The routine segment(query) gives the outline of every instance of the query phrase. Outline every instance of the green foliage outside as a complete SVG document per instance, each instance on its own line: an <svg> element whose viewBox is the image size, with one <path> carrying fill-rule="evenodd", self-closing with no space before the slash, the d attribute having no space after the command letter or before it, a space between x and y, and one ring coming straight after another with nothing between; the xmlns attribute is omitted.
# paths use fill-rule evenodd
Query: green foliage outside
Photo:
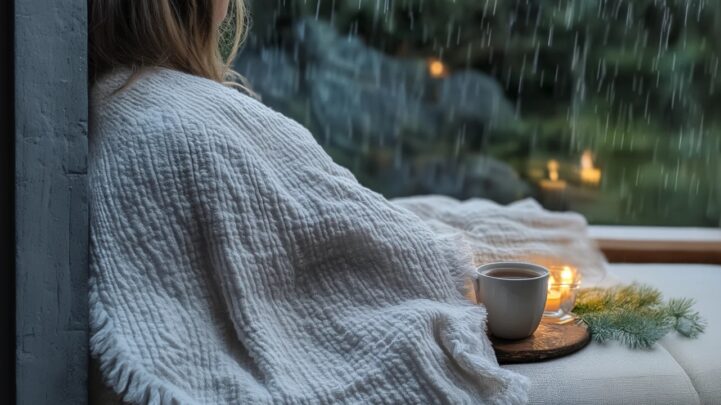
<svg viewBox="0 0 721 405"><path fill-rule="evenodd" d="M284 24L309 16L330 21L340 32L360 36L367 44L397 58L418 59L437 58L447 65L451 73L472 69L491 75L500 83L521 121L511 132L498 130L485 135L480 145L467 145L460 155L481 152L507 162L532 186L531 195L543 200L537 184L549 159L561 162L561 177L576 170L582 151L590 150L604 175L598 188L580 187L555 208L581 211L592 223L719 227L721 216L721 98L721 76L719 69L721 50L721 3L699 0L285 0L254 2L256 36L268 41L282 34ZM452 149L451 141L434 147L438 151ZM358 172L359 177L373 187L373 179ZM382 149L366 159L381 159ZM389 194L378 182L379 191Z"/></svg>

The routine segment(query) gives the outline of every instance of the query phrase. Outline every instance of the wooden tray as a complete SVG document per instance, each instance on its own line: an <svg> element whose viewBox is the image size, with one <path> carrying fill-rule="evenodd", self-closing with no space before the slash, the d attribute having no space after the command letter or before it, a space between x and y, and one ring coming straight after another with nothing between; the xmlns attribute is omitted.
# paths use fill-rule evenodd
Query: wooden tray
<svg viewBox="0 0 721 405"><path fill-rule="evenodd" d="M577 352L586 346L590 341L590 333L585 324L579 324L574 321L563 324L556 324L557 320L544 318L532 337L521 340L506 340L493 337L490 338L495 350L499 363L504 364L527 363L543 361L568 355Z"/></svg>

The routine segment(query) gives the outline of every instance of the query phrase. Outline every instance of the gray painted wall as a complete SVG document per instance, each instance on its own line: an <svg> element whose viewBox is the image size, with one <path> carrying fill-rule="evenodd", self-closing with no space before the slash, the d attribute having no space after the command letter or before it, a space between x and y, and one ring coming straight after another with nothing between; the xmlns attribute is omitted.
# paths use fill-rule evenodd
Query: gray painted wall
<svg viewBox="0 0 721 405"><path fill-rule="evenodd" d="M87 272L88 214L86 188L87 156L87 22L86 0L14 0L15 44L15 189L16 243L16 373L17 403L22 404L87 404Z"/></svg>

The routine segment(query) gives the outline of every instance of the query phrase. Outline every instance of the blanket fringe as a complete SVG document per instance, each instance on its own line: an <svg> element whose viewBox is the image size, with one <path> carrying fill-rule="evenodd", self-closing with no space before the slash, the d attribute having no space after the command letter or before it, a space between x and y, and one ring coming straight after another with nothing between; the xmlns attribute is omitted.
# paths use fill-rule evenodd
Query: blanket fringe
<svg viewBox="0 0 721 405"><path fill-rule="evenodd" d="M91 354L98 362L100 371L104 382L117 396L121 397L124 403L137 404L155 404L170 405L196 403L197 402L170 387L139 366L140 361L132 361L123 349L125 345L119 341L115 334L112 320L107 314L97 293L91 289L89 296L90 318L90 326L92 333L90 340L90 348Z"/></svg>
<svg viewBox="0 0 721 405"><path fill-rule="evenodd" d="M496 393L491 397L485 399L484 403L495 405L505 405L526 404L529 400L528 394L530 386L530 380L526 377L513 371L502 368L498 364L490 342L486 339L486 323L478 321L486 317L485 307L480 306L470 306L467 311L464 319L460 322L445 325L445 332L442 336L441 340L459 366L470 373L478 376L480 385L492 380L499 387L495 389ZM484 339L485 343L479 346L479 341Z"/></svg>
<svg viewBox="0 0 721 405"><path fill-rule="evenodd" d="M446 336L456 336L452 345L455 359L462 362L469 371L487 370L488 366L488 359L471 353L477 353L474 343L486 336L486 322L474 322L479 319L485 319L486 313L484 306L470 305L468 311L480 315L470 317L462 328L456 328ZM451 265L452 271L451 275L460 294L467 300L469 288L474 288L473 284L476 278L476 268L474 264L472 249L461 233L438 233L438 242L446 247L443 251L447 252L446 259ZM489 405L527 404L529 400L528 394L530 387L530 380L526 377L517 373L502 368L496 363L493 368L498 375L488 377L500 382L502 387L496 395L488 400ZM489 353L484 354L494 360L496 357L491 348L490 342L488 342Z"/></svg>

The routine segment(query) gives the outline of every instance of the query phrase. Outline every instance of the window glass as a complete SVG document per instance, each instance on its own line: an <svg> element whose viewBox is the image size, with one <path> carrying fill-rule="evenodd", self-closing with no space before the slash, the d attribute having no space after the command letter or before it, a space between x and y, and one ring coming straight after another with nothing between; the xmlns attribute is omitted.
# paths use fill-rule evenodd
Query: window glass
<svg viewBox="0 0 721 405"><path fill-rule="evenodd" d="M444 194L459 198L482 197L505 203L532 196L549 209L579 211L595 224L695 226L718 227L721 219L721 76L721 2L705 0L254 0L250 2L254 22L251 35L235 66L265 103L304 124L338 163L349 168L363 184L389 197L423 194Z"/></svg>

